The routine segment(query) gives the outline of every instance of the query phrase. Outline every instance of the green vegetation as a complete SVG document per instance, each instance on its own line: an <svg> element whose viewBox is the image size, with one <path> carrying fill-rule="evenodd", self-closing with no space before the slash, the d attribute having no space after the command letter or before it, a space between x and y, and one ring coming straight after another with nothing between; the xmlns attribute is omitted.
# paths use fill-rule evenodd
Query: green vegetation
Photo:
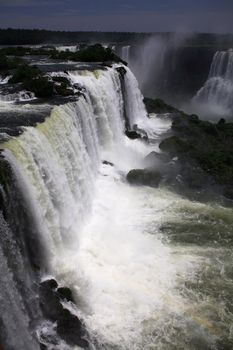
<svg viewBox="0 0 233 350"><path fill-rule="evenodd" d="M32 54L35 55L42 55L49 51L46 50L27 47L18 46L16 47L9 47L1 48L0 52L5 55L8 56L18 56L22 57L23 56Z"/></svg>
<svg viewBox="0 0 233 350"><path fill-rule="evenodd" d="M0 49L0 56L2 56L4 60L9 60L9 56L21 57L29 55L44 56L48 56L49 58L63 60L69 60L77 62L124 62L109 48L105 48L100 44L94 44L96 45L86 46L82 47L79 51L73 52L68 51L70 50L63 51L59 51L54 48L41 48L19 47L21 46L15 47L8 47Z"/></svg>
<svg viewBox="0 0 233 350"><path fill-rule="evenodd" d="M35 66L31 66L24 64L22 64L16 69L13 75L9 81L11 83L16 83L25 82L25 81L34 79L39 77L41 74L40 70Z"/></svg>
<svg viewBox="0 0 233 350"><path fill-rule="evenodd" d="M49 81L48 77L42 76L38 76L38 77L30 79L24 80L23 83L23 87L27 90L34 92L36 97L46 98L51 97L54 95L53 83L50 81Z"/></svg>
<svg viewBox="0 0 233 350"><path fill-rule="evenodd" d="M55 59L66 60L71 60L77 62L124 62L109 48L105 48L100 44L96 44L84 48L78 51L74 52L67 51L61 52L56 51L56 50L51 54L51 58Z"/></svg>
<svg viewBox="0 0 233 350"><path fill-rule="evenodd" d="M40 70L35 66L30 66L24 63L17 67L9 81L9 83L15 84L17 83L21 83L23 88L30 91L34 92L36 97L48 98L49 97L53 96L54 93L53 84L49 79L48 77L44 76Z"/></svg>
<svg viewBox="0 0 233 350"><path fill-rule="evenodd" d="M74 44L81 43L86 44L93 42L104 42L124 44L135 43L157 36L165 38L169 40L174 33L143 33L121 32L77 32L40 30L16 29L9 28L7 29L0 29L0 45L23 45L44 44L45 42L55 44L55 43ZM217 49L222 45L225 49L233 47L233 34L194 34L186 39L185 45L196 47L196 46L203 47L214 47ZM44 47L47 48L51 48L51 44Z"/></svg>
<svg viewBox="0 0 233 350"><path fill-rule="evenodd" d="M23 61L17 58L9 58L4 54L3 54L0 49L0 71L5 71L17 68L22 62Z"/></svg>
<svg viewBox="0 0 233 350"><path fill-rule="evenodd" d="M54 44L59 43L69 44L82 43L87 44L85 43L101 42L126 43L140 40L145 39L150 36L150 34L140 33L135 33L105 32L69 32L42 30L13 29L9 28L10 29L0 29L0 45L25 45L44 44L45 42Z"/></svg>

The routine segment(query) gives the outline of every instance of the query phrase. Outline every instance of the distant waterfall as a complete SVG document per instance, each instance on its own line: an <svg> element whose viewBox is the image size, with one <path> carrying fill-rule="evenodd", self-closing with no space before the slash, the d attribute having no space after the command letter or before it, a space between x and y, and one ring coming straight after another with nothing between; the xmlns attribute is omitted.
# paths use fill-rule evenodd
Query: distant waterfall
<svg viewBox="0 0 233 350"><path fill-rule="evenodd" d="M123 45L122 50L121 58L128 63L130 63L130 50L131 46L127 45L128 46L124 46Z"/></svg>
<svg viewBox="0 0 233 350"><path fill-rule="evenodd" d="M220 51L215 54L212 62L208 78L206 82L202 88L198 91L192 102L197 105L206 105L207 109L209 105L210 113L216 109L217 113L223 116L225 115L231 115L233 111L233 49L231 49L227 51Z"/></svg>

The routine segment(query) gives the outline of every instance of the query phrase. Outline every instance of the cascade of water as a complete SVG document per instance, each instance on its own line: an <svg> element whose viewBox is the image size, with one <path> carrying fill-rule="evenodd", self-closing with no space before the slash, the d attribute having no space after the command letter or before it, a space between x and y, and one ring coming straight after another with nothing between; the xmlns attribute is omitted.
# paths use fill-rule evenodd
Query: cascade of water
<svg viewBox="0 0 233 350"><path fill-rule="evenodd" d="M127 68L127 73L125 77L125 81L126 99L125 104L126 102L126 112L128 116L131 128L134 124L136 124L142 120L146 120L146 116L147 114L143 101L143 97L139 89L138 83L135 77L132 72L128 69Z"/></svg>
<svg viewBox="0 0 233 350"><path fill-rule="evenodd" d="M0 253L0 278L1 282L0 299L1 310L0 321L0 344L10 350L18 349L21 350L35 350L39 349L39 345L36 342L31 333L31 323L39 314L37 302L35 295L33 300L32 294L34 280L30 272L30 268L22 250L17 241L16 238L6 223L1 213L0 214L0 232L1 236Z"/></svg>
<svg viewBox="0 0 233 350"><path fill-rule="evenodd" d="M41 230L42 240L47 248L51 270L56 264L56 259L66 246L73 245L74 240L78 246L77 232L81 227L90 210L93 193L94 181L104 149L108 153L117 144L122 144L124 127L123 110L123 99L118 71L111 69L105 71L90 72L86 71L69 73L70 79L82 85L86 89L85 96L80 97L78 102L54 108L50 117L36 127L25 128L24 133L18 137L7 142L3 147L7 149L4 156L25 176L30 196L30 201L34 204L35 214ZM133 100L133 96L128 97L129 103L134 106L130 114L134 113L139 103L140 95ZM128 80L135 82L130 74Z"/></svg>
<svg viewBox="0 0 233 350"><path fill-rule="evenodd" d="M123 45L122 50L121 56L122 60L126 61L129 65L130 61L130 50L131 46L127 45L128 46L124 46Z"/></svg>
<svg viewBox="0 0 233 350"><path fill-rule="evenodd" d="M210 112L214 112L214 108L217 113L229 115L232 113L233 109L233 50L232 49L225 51L217 52L214 56L211 66L208 78L206 82L203 87L199 90L192 100L194 106L199 104L206 105L205 111L209 105Z"/></svg>
<svg viewBox="0 0 233 350"><path fill-rule="evenodd" d="M142 343L141 336L144 321L153 318L157 311L167 312L163 308L165 293L167 298L174 283L174 267L170 261L169 248L165 247L159 238L143 233L154 215L154 193L151 198L153 205L147 202L150 191L136 191L123 181L122 172L138 166L138 159L150 151L142 142L128 140L124 134L124 101L131 126L146 118L146 113L136 80L128 68L124 77L125 93L123 94L119 73L114 67L105 70L68 72L71 81L83 87L78 101L54 108L50 116L42 123L34 127L25 127L23 133L3 144L5 158L9 161L27 197L45 252L45 273L53 275L65 285L71 287L88 330L94 340L98 339L99 347L109 349L113 346L130 350L135 342ZM168 205L165 197L155 202L159 213ZM160 214L153 221L153 227L157 227L160 219ZM101 164L101 160L108 160L115 165ZM144 210L145 214L143 221L140 216ZM135 349L141 349L139 344ZM157 327L160 321L156 320Z"/></svg>

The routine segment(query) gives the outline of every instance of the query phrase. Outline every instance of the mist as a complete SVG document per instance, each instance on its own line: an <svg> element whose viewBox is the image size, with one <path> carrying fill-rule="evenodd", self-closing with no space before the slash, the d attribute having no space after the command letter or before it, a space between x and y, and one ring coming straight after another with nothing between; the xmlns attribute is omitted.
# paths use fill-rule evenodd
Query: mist
<svg viewBox="0 0 233 350"><path fill-rule="evenodd" d="M130 58L130 66L137 78L141 89L145 96L152 97L164 97L164 92L168 83L169 78L168 65L170 70L174 71L176 68L176 58L174 53L182 46L185 44L186 40L191 38L193 34L191 33L170 33L168 34L154 35L140 42L137 48L132 48Z"/></svg>

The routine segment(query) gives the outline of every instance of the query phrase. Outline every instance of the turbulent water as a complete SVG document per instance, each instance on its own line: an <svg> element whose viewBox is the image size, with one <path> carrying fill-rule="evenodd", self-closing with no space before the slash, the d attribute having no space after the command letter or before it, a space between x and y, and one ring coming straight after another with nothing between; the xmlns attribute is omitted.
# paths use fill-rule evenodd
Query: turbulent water
<svg viewBox="0 0 233 350"><path fill-rule="evenodd" d="M222 115L231 116L233 111L233 50L231 49L227 51L218 51L214 56L210 70L208 78L206 82L202 88L198 91L196 95L193 99L193 104L198 109L203 109L207 114Z"/></svg>
<svg viewBox="0 0 233 350"><path fill-rule="evenodd" d="M232 303L233 279L231 267L232 257L232 236L233 222L232 209L227 209L214 204L202 204L184 199L163 188L133 187L126 182L125 175L130 169L143 167L143 158L152 150L158 150L159 136L171 126L169 120L156 118L148 119L135 78L128 68L124 80L124 90L118 73L113 67L105 70L87 71L73 71L68 73L68 78L83 88L78 101L55 107L45 121L34 127L25 127L22 134L2 144L5 157L12 166L19 185L24 192L44 250L44 277L53 276L62 284L71 287L78 307L71 306L73 311L83 320L90 335L93 349L120 350L142 349L171 350L175 349L202 350L232 349L233 343ZM21 350L38 348L31 339L31 329L29 324L30 312L22 302L19 289L0 247L1 275L6 271L4 286L0 293L6 311L1 319L10 338L14 329L17 335L11 348ZM139 140L130 140L124 135L126 113L131 126L137 124L145 129L153 142L150 146ZM13 306L5 302L8 288L12 291L11 298ZM10 233L4 223L2 227L10 238ZM56 349L69 349L61 344Z"/></svg>

